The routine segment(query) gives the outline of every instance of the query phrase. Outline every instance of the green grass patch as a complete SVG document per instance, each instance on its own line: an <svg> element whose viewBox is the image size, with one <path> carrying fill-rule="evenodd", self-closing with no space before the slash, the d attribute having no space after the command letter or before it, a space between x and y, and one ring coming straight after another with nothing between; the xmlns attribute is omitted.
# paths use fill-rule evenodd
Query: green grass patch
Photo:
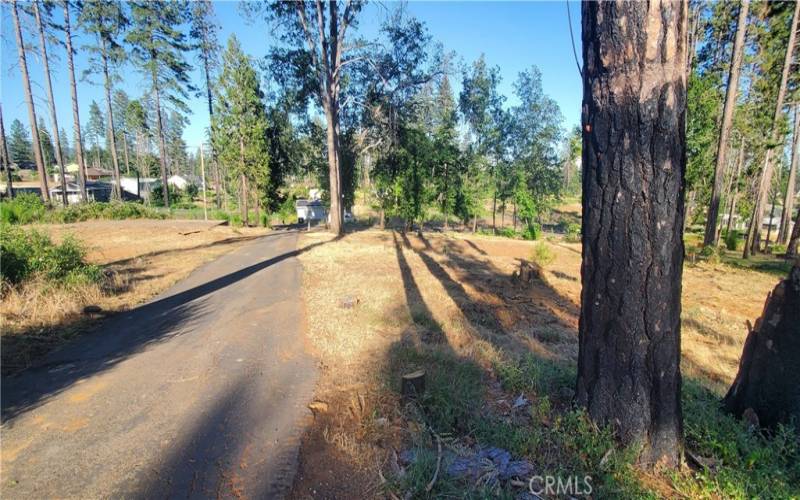
<svg viewBox="0 0 800 500"><path fill-rule="evenodd" d="M685 436L687 448L704 459L708 466L687 475L675 475L673 480L677 488L691 497L754 498L800 498L800 437L793 427L781 427L770 435L748 428L746 423L721 411L719 396L691 380L684 383L683 398Z"/></svg>

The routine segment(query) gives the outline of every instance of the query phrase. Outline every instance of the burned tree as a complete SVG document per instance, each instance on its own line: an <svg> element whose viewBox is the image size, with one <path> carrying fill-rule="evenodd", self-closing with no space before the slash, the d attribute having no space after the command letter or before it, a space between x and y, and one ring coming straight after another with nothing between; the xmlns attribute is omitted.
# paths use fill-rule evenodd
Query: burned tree
<svg viewBox="0 0 800 500"><path fill-rule="evenodd" d="M623 445L641 445L639 463L675 465L680 461L682 445L682 419L680 397L680 306L683 253L682 233L684 206L687 10L685 2L587 2L582 7L583 52L583 234L582 289L576 398L596 423L612 426Z"/></svg>
<svg viewBox="0 0 800 500"><path fill-rule="evenodd" d="M723 401L725 409L738 417L746 413L756 416L760 425L769 428L775 427L778 423L787 423L793 420L800 422L800 339L800 261L792 268L787 278L781 281L768 296L762 315L749 330L741 358L738 375Z"/></svg>

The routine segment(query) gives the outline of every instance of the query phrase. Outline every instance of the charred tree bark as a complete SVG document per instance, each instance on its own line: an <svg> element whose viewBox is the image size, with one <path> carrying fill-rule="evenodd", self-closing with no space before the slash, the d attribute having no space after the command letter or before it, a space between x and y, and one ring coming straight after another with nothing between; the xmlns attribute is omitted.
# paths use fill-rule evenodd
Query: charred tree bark
<svg viewBox="0 0 800 500"><path fill-rule="evenodd" d="M720 134L718 146L712 194L707 217L703 246L716 246L718 242L718 236L717 225L720 208L720 198L723 185L726 167L726 157L728 150L728 143L738 91L739 74L743 57L743 51L749 5L749 0L742 0L739 12L733 50L733 55L728 80Z"/></svg>
<svg viewBox="0 0 800 500"><path fill-rule="evenodd" d="M612 426L622 445L640 445L639 462L644 465L661 464L673 466L680 462L683 438L680 393L680 324L684 204L687 17L686 2L586 2L582 8L583 50L583 232L582 289L576 398L596 423Z"/></svg>
<svg viewBox="0 0 800 500"><path fill-rule="evenodd" d="M773 428L779 423L787 423L794 419L800 422L800 324L800 263L795 263L787 278L781 281L768 296L762 315L750 330L744 347L737 376L722 403L726 410L740 417L746 412L754 412L761 427Z"/></svg>

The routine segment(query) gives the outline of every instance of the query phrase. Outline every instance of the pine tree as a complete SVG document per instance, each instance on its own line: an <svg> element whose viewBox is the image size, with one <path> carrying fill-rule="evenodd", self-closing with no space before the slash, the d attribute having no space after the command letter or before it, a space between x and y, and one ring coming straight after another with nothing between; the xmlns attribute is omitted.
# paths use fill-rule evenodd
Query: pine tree
<svg viewBox="0 0 800 500"><path fill-rule="evenodd" d="M249 224L248 201L252 192L256 194L256 211L261 198L260 191L267 186L269 179L269 159L266 138L267 124L265 107L257 73L251 61L243 52L237 38L231 35L222 58L222 68L217 84L219 91L212 126L213 139L221 158L239 179L240 189L240 207L244 223Z"/></svg>
<svg viewBox="0 0 800 500"><path fill-rule="evenodd" d="M29 123L31 131L31 137L35 138L39 138L38 126L28 70L25 44L22 31L18 4L17 0L12 0L11 4L12 15L13 19L20 71L21 71L28 112ZM39 176L41 194L45 202L49 202L50 198L48 186L47 174L38 140L34 140L32 144L33 151L37 169Z"/></svg>
<svg viewBox="0 0 800 500"><path fill-rule="evenodd" d="M124 163L125 163L126 175L130 175L129 143L130 129L131 128L128 122L128 109L130 102L128 95L122 90L115 90L113 97L112 107L115 119L115 136L121 140Z"/></svg>
<svg viewBox="0 0 800 500"><path fill-rule="evenodd" d="M39 133L40 144L46 169L53 166L57 163L57 159L52 136L45 125L43 118L40 117L38 129Z"/></svg>
<svg viewBox="0 0 800 500"><path fill-rule="evenodd" d="M97 102L93 100L90 105L89 114L89 121L86 127L86 137L92 147L94 159L95 168L101 168L101 149L100 145L106 129L104 117Z"/></svg>
<svg viewBox="0 0 800 500"><path fill-rule="evenodd" d="M79 107L77 93L77 88L74 67L70 10L71 4L70 0L63 0L63 9L65 45L67 56L67 62L70 79L72 109L73 115L73 121L75 152L75 157L78 168L78 177L82 201L86 202L88 200L86 191L85 164L85 160L83 148L83 140L80 122Z"/></svg>
<svg viewBox="0 0 800 500"><path fill-rule="evenodd" d="M203 93L207 101L209 117L210 122L214 111L213 79L217 68L217 56L221 50L217 37L219 27L216 23L214 17L213 3L209 0L199 0L193 3L190 35L198 52L198 58L202 68L204 80ZM220 209L220 167L212 141L211 154L212 175L214 180L215 198L216 206Z"/></svg>
<svg viewBox="0 0 800 500"><path fill-rule="evenodd" d="M8 145L9 155L12 163L16 164L20 168L29 168L34 165L32 154L33 148L29 134L23 125L19 120L15 119L11 124L10 129L10 135L8 141Z"/></svg>
<svg viewBox="0 0 800 500"><path fill-rule="evenodd" d="M123 9L123 4L117 0L105 0L99 1L85 2L78 20L86 32L95 35L97 41L97 45L90 45L83 47L90 53L90 72L102 75L105 95L107 126L106 132L107 142L107 148L111 156L114 181L114 196L119 199L122 195L119 166L115 133L114 114L112 106L113 83L116 78L115 69L125 58L125 52L120 42L128 21Z"/></svg>
<svg viewBox="0 0 800 500"><path fill-rule="evenodd" d="M188 91L194 90L190 83L190 66L185 59L185 53L192 49L180 27L186 20L183 5L176 2L160 0L139 0L130 3L133 25L126 39L132 46L132 59L144 75L149 78L154 100L156 136L159 142L161 176L163 187L162 193L165 206L169 206L169 192L167 180L167 149L163 111L164 101L181 111L186 110L185 100L188 96Z"/></svg>
<svg viewBox="0 0 800 500"><path fill-rule="evenodd" d="M68 204L66 181L65 163L60 142L58 122L52 87L51 76L45 31L45 25L50 29L52 25L51 16L53 4L48 2L43 3L38 0L34 0L32 4L35 19L39 37L39 47L44 73L44 78L52 124L51 137L54 141L55 145L54 152L55 156L54 160L58 165L61 176L61 193L64 206ZM46 130L41 124L40 129Z"/></svg>

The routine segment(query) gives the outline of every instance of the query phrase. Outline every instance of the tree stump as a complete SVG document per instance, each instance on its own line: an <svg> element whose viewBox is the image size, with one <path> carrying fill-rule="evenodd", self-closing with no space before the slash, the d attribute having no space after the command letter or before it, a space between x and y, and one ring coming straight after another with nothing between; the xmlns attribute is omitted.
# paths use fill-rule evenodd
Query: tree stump
<svg viewBox="0 0 800 500"><path fill-rule="evenodd" d="M519 270L514 273L512 277L517 283L524 285L531 283L535 278L544 282L544 275L541 268L535 263L523 260L520 260Z"/></svg>
<svg viewBox="0 0 800 500"><path fill-rule="evenodd" d="M800 334L800 260L791 269L788 277L780 282L768 296L762 315L750 329L741 357L739 371L733 384L723 400L724 409L738 417L750 416L749 420L758 422L762 427L773 428L779 423L789 422L793 418L800 423Z"/></svg>
<svg viewBox="0 0 800 500"><path fill-rule="evenodd" d="M423 393L425 389L425 376L426 374L424 370L419 370L402 376L401 391L402 398L414 399Z"/></svg>

